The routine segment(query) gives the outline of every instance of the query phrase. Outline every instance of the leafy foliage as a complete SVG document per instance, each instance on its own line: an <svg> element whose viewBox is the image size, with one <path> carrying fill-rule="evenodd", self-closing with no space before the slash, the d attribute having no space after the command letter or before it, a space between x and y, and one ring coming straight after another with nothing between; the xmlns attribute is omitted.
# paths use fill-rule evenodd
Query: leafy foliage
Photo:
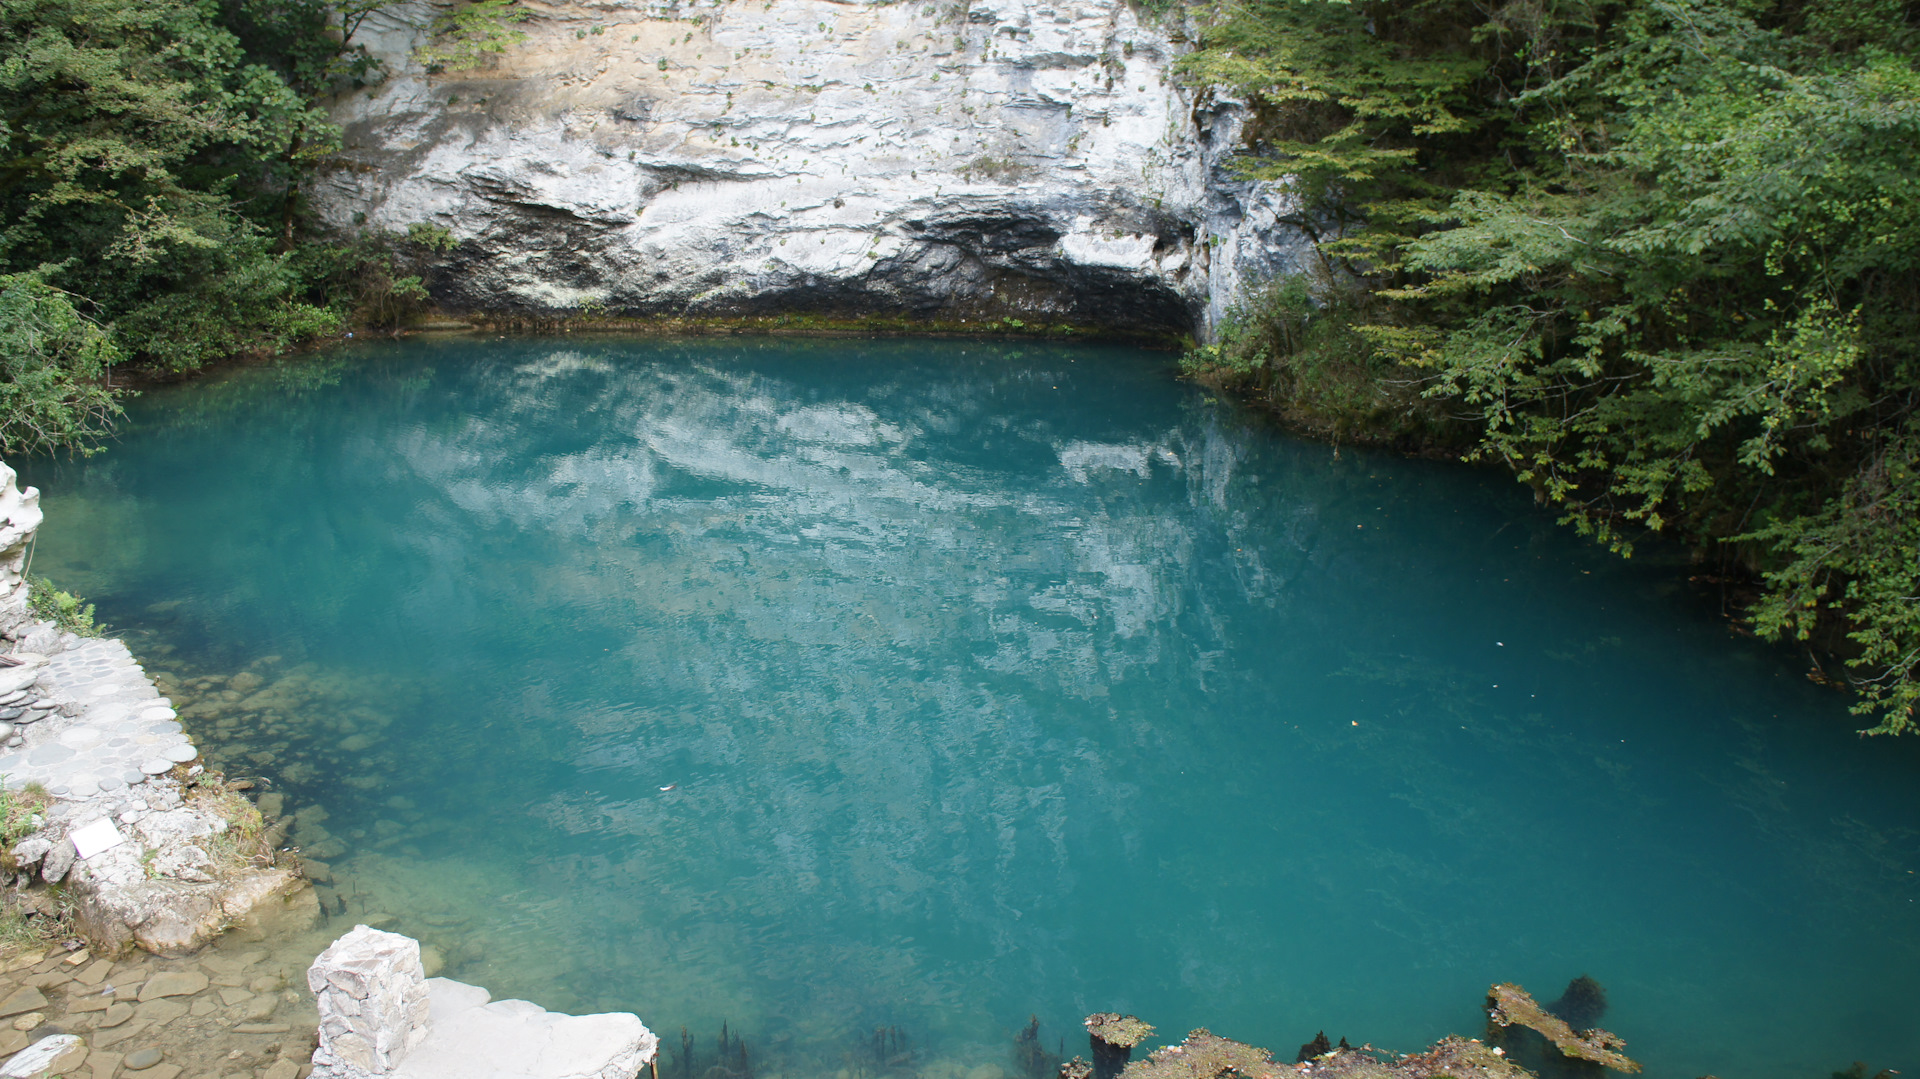
<svg viewBox="0 0 1920 1079"><path fill-rule="evenodd" d="M121 4L98 0L0 0L0 111L5 151L0 182L0 267L21 271L47 264L46 280L94 303L135 360L179 370L250 348L277 346L315 323L292 293L297 282L266 243L240 196L259 178L258 162L284 156L297 130L323 122L317 109L266 66L247 62L235 36L215 23L208 7L174 0Z"/></svg>
<svg viewBox="0 0 1920 1079"><path fill-rule="evenodd" d="M1376 396L1413 384L1441 411L1470 416L1478 431L1469 457L1503 462L1580 528L1629 555L1640 536L1664 531L1752 566L1766 585L1754 622L1769 637L1806 637L1827 617L1847 622L1863 712L1880 716L1874 733L1912 730L1920 689L1920 483L1915 463L1920 377L1920 86L1909 7L1880 0L1514 0L1500 5L1255 0L1216 11L1189 73L1248 94L1258 107L1246 168L1255 175L1301 175L1301 220L1314 229L1328 269L1322 312L1344 320L1376 367Z"/></svg>
<svg viewBox="0 0 1920 1079"><path fill-rule="evenodd" d="M29 579L28 609L36 618L53 623L60 629L83 637L99 637L105 635L105 627L95 621L95 606L74 595L60 590L44 577L34 576Z"/></svg>
<svg viewBox="0 0 1920 1079"><path fill-rule="evenodd" d="M90 453L119 409L112 392L97 382L121 355L108 333L76 309L69 295L47 284L41 271L0 276L0 450L9 454L71 448Z"/></svg>
<svg viewBox="0 0 1920 1079"><path fill-rule="evenodd" d="M517 5L517 0L463 0L448 12L436 18L432 26L433 40L416 51L416 58L433 70L461 70L479 66L488 56L502 53L510 46L526 38L526 33L514 25L529 18L530 11Z"/></svg>
<svg viewBox="0 0 1920 1079"><path fill-rule="evenodd" d="M175 373L237 355L269 353L342 332L349 323L394 326L424 305L425 286L403 267L421 252L448 250L452 237L425 225L409 235L339 241L311 236L302 227L304 177L340 143L321 101L379 78L378 62L353 39L365 22L393 4L385 0L0 0L0 356L0 451L91 450L119 412L107 375L115 364ZM457 10L447 32L455 43L520 17L484 0L471 11ZM483 52L512 38L480 35Z"/></svg>

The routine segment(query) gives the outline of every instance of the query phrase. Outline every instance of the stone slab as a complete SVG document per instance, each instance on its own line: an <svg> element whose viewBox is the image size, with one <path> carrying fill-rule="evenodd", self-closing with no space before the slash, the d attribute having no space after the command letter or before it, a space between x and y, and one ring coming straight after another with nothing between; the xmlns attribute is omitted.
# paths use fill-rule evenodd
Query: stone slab
<svg viewBox="0 0 1920 1079"><path fill-rule="evenodd" d="M533 1003L518 1000L488 1001L486 990L445 979L428 979L430 1008L427 1038L399 1062L390 1079L632 1079L653 1055L658 1041L636 1016L624 1013L571 1016L549 1012Z"/></svg>
<svg viewBox="0 0 1920 1079"><path fill-rule="evenodd" d="M210 983L206 975L197 971L170 971L157 974L141 987L138 998L143 1003L157 998L192 995L204 991Z"/></svg>

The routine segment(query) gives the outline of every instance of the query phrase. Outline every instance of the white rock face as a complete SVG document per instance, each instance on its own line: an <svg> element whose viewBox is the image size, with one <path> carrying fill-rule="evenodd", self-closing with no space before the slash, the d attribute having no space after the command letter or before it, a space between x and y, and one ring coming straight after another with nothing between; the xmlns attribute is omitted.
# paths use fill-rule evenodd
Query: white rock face
<svg viewBox="0 0 1920 1079"><path fill-rule="evenodd" d="M896 313L939 319L1040 318L1122 329L1207 331L1247 283L1301 269L1309 247L1299 232L1276 223L1293 205L1284 186L1236 181L1227 165L1240 133L1239 108L1211 100L1202 108L1170 78L1176 42L1120 0L962 0L958 3L852 3L827 0L599 0L560 4L529 1L528 39L475 72L430 76L411 58L435 9L419 3L360 32L386 65L387 81L336 103L347 140L312 196L324 220L343 229L437 224L460 241L429 280L448 309L558 313L598 310L697 315L814 311L836 314Z"/></svg>
<svg viewBox="0 0 1920 1079"><path fill-rule="evenodd" d="M30 544L44 516L38 505L39 491L31 486L22 492L17 485L17 472L0 462L0 634L10 639L18 637L22 628L33 622L27 607L29 588L24 575Z"/></svg>

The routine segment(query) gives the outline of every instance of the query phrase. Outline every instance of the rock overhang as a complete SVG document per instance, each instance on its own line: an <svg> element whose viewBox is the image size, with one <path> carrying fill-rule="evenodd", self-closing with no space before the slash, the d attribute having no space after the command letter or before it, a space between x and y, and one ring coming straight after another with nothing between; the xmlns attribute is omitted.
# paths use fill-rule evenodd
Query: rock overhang
<svg viewBox="0 0 1920 1079"><path fill-rule="evenodd" d="M881 314L933 320L1036 319L1140 334L1207 332L1247 283L1301 268L1307 241L1278 223L1292 204L1286 185L1242 181L1231 167L1239 126L1217 108L1202 116L1172 74L1173 36L1117 0L1070 3L1018 0L951 5L709 0L674 4L611 0L593 4L529 4L528 38L480 73L429 74L412 58L432 9L419 4L375 25L366 39L389 73L386 82L336 104L346 143L313 193L321 218L339 229L437 226L457 242L426 275L437 303L454 311L564 316L581 311L696 318L795 312L854 317Z"/></svg>

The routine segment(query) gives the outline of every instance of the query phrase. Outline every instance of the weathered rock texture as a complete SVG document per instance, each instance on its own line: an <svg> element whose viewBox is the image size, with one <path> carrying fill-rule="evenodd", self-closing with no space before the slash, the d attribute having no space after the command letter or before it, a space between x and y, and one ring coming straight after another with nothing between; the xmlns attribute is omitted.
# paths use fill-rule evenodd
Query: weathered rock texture
<svg viewBox="0 0 1920 1079"><path fill-rule="evenodd" d="M491 1002L487 990L442 978L425 979L416 940L360 925L315 958L307 982L318 998L321 1023L312 1079L633 1079L657 1052L657 1038L634 1016L625 1012L573 1017L549 1012L523 1000Z"/></svg>
<svg viewBox="0 0 1920 1079"><path fill-rule="evenodd" d="M399 1063L426 1038L428 1030L428 990L416 940L360 925L339 939L315 959L307 974L308 987L316 994L320 1018L319 1045L314 1055L315 1075L336 1079L361 1079L392 1074Z"/></svg>
<svg viewBox="0 0 1920 1079"><path fill-rule="evenodd" d="M418 1L360 32L386 65L386 82L336 103L346 142L313 195L322 217L339 228L439 225L460 241L429 278L437 299L450 310L718 315L813 311L836 314L896 313L937 319L1040 318L1131 330L1207 330L1248 283L1299 270L1309 248L1298 231L1275 224L1293 205L1285 186L1236 180L1228 164L1242 131L1238 106L1177 88L1170 75L1179 33L1142 20L1123 0L961 0L957 3L851 3L828 0L527 0L529 37L479 71L431 76L411 57L435 9Z"/></svg>
<svg viewBox="0 0 1920 1079"><path fill-rule="evenodd" d="M23 492L17 487L17 474L10 467L0 464L0 635L17 640L21 630L33 619L28 610L27 565L32 539L43 519L38 489L29 487Z"/></svg>

